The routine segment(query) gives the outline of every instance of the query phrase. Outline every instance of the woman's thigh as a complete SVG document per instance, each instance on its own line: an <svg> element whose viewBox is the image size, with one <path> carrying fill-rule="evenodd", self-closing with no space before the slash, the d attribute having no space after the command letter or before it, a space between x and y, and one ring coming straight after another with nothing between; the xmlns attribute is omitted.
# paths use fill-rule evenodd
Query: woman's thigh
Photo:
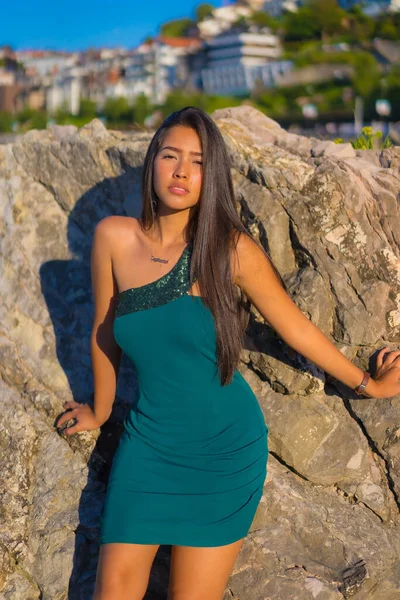
<svg viewBox="0 0 400 600"><path fill-rule="evenodd" d="M108 543L100 546L100 549L93 600L127 600L141 600L145 594L147 589L152 565L159 545L153 545L118 543Z"/></svg>
<svg viewBox="0 0 400 600"><path fill-rule="evenodd" d="M196 547L172 546L168 600L217 600L222 600L230 576L243 543L243 538L231 544L217 547Z"/></svg>

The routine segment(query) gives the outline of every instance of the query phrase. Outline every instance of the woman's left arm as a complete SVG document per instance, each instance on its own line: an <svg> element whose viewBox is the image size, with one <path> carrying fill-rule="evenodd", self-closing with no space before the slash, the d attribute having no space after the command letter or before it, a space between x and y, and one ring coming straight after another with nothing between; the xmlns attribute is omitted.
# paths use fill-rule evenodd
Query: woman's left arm
<svg viewBox="0 0 400 600"><path fill-rule="evenodd" d="M267 255L257 243L243 233L239 238L237 248L238 264L235 283L242 288L248 298L259 312L287 344L326 372L353 389L360 385L363 379L364 372L344 356L319 328L306 317L284 290L275 272ZM389 348L383 348L377 356L377 371L374 379L370 378L363 393L367 396L375 398L387 398L400 394L400 351L389 352Z"/></svg>

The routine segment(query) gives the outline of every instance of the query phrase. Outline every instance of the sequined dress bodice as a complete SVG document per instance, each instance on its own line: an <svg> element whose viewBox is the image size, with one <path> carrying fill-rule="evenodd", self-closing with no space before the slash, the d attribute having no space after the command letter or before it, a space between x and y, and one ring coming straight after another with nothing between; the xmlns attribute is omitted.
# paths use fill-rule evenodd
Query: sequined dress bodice
<svg viewBox="0 0 400 600"><path fill-rule="evenodd" d="M132 312L160 306L181 296L186 293L190 288L190 258L193 247L192 242L189 242L177 262L170 271L163 276L154 281L139 287L130 288L121 292L118 297L116 309L116 316L119 317ZM195 276L193 282L197 281Z"/></svg>

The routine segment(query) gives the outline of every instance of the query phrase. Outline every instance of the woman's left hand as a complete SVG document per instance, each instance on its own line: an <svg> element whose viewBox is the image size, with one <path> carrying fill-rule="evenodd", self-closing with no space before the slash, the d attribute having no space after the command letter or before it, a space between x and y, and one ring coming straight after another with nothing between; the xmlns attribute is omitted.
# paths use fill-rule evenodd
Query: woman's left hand
<svg viewBox="0 0 400 600"><path fill-rule="evenodd" d="M396 351L390 351L389 347L384 347L377 355L377 366L375 375L373 379L376 392L372 397L379 398L389 398L400 395L400 350Z"/></svg>

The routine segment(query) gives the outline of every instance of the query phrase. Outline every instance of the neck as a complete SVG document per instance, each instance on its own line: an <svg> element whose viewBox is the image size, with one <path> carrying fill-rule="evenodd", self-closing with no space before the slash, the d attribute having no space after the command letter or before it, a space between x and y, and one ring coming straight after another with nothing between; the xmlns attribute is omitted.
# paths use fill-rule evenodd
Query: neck
<svg viewBox="0 0 400 600"><path fill-rule="evenodd" d="M150 229L146 231L146 235L149 239L150 242L160 250L187 243L186 235L186 231L188 223L189 211L181 211L168 214L162 214L158 213L155 218L154 222Z"/></svg>

